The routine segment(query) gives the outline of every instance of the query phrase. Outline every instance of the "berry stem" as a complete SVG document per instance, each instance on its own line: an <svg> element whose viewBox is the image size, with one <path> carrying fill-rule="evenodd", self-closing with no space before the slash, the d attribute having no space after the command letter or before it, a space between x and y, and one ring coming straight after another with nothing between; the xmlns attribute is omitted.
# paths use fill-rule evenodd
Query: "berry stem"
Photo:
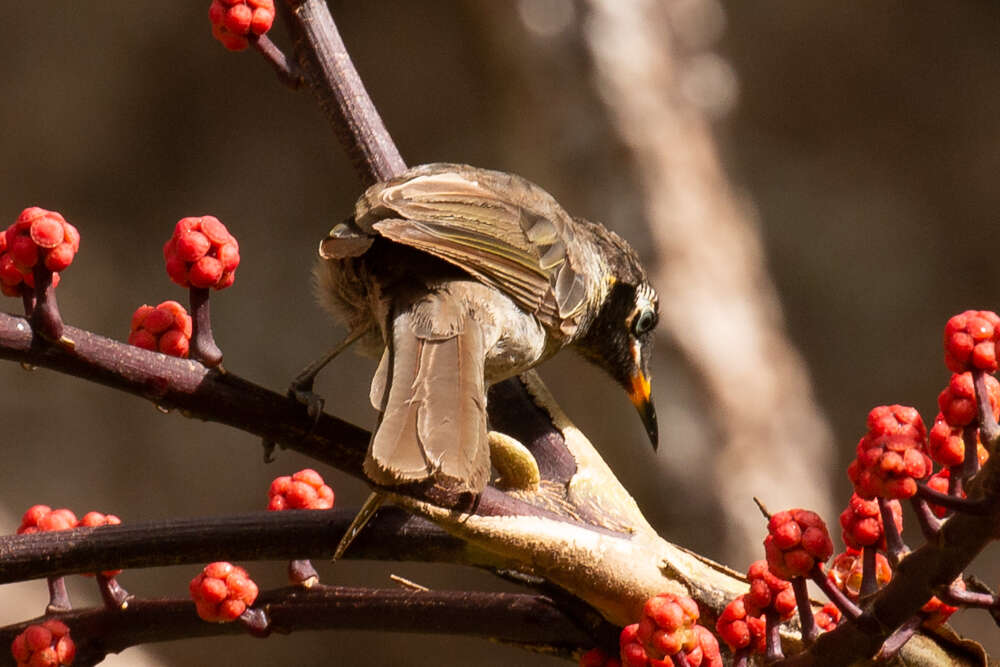
<svg viewBox="0 0 1000 667"><path fill-rule="evenodd" d="M299 89L304 82L298 66L265 34L257 37L249 37L249 42L273 67L281 83L293 90Z"/></svg>
<svg viewBox="0 0 1000 667"><path fill-rule="evenodd" d="M880 496L877 499L880 513L883 525L883 531L885 536L887 556L891 564L895 567L901 559L909 550L903 542L898 528L895 522L891 508L888 500Z"/></svg>
<svg viewBox="0 0 1000 667"><path fill-rule="evenodd" d="M849 619L855 619L861 615L861 609L855 604L838 588L834 585L824 573L820 565L817 562L810 573L810 578L822 591L826 595L828 599L836 605L843 615Z"/></svg>
<svg viewBox="0 0 1000 667"><path fill-rule="evenodd" d="M957 470L952 470L951 474L954 479L956 472L962 480L967 480L974 476L979 471L978 448L978 426L971 424L963 428L964 456L964 460Z"/></svg>
<svg viewBox="0 0 1000 667"><path fill-rule="evenodd" d="M995 452L997 440L1000 436L1000 427L994 415L989 399L989 393L986 386L987 372L977 369L973 371L974 386L978 411L978 423L982 442L991 455Z"/></svg>
<svg viewBox="0 0 1000 667"><path fill-rule="evenodd" d="M775 611L771 610L765 612L766 634L766 644L765 663L775 662L784 658L781 645L780 630L780 619Z"/></svg>
<svg viewBox="0 0 1000 667"><path fill-rule="evenodd" d="M903 646L916 632L919 628L923 620L922 616L916 615L909 619L898 628L886 639L874 660L884 662L889 661L896 657Z"/></svg>
<svg viewBox="0 0 1000 667"><path fill-rule="evenodd" d="M933 512L926 500L917 495L910 497L911 506L916 516L925 540L930 541L934 540L940 530L942 522Z"/></svg>
<svg viewBox="0 0 1000 667"><path fill-rule="evenodd" d="M862 580L859 592L860 597L864 598L873 593L878 589L877 576L877 548L873 545L865 545L862 552L863 556L862 567Z"/></svg>
<svg viewBox="0 0 1000 667"><path fill-rule="evenodd" d="M803 641L809 644L814 642L819 633L819 629L816 625L808 592L807 584L804 577L796 577L791 580L799 615ZM769 616L767 621L771 622Z"/></svg>
<svg viewBox="0 0 1000 667"><path fill-rule="evenodd" d="M947 604L955 606L972 607L986 609L1000 608L1000 599L996 596L989 593L962 589L952 585L939 594L939 598Z"/></svg>
<svg viewBox="0 0 1000 667"><path fill-rule="evenodd" d="M973 500L968 498L958 497L936 491L922 483L917 483L917 495L923 499L934 505L939 505L949 510L979 516L989 514L991 510L990 503L982 500Z"/></svg>
<svg viewBox="0 0 1000 667"><path fill-rule="evenodd" d="M22 290L22 301L25 317L31 318L35 305L34 290L25 284Z"/></svg>
<svg viewBox="0 0 1000 667"><path fill-rule="evenodd" d="M58 613L72 611L72 606L65 583L65 578L61 576L49 577L47 581L48 585L50 599L46 609L46 613Z"/></svg>
<svg viewBox="0 0 1000 667"><path fill-rule="evenodd" d="M102 573L97 573L96 578L98 583L98 587L105 605L110 609L125 610L128 606L128 602L133 596L120 586L115 577L106 576Z"/></svg>
<svg viewBox="0 0 1000 667"><path fill-rule="evenodd" d="M32 327L41 337L51 342L55 342L72 349L72 341L63 337L64 327L59 310L52 279L53 275L52 271L46 268L40 260L33 268L35 304L30 316Z"/></svg>
<svg viewBox="0 0 1000 667"><path fill-rule="evenodd" d="M671 656L672 664L673 662L674 667L691 667L690 663L687 659L686 655L683 651L679 651L679 652Z"/></svg>
<svg viewBox="0 0 1000 667"><path fill-rule="evenodd" d="M970 590L991 596L996 602L991 606L986 609L991 615L996 625L1000 628L1000 600L986 584L977 577L973 575L966 576L966 585Z"/></svg>
<svg viewBox="0 0 1000 667"><path fill-rule="evenodd" d="M193 329L190 347L190 356L200 361L209 368L216 368L220 366L224 355L215 342L211 324L209 288L202 288L191 286L189 293Z"/></svg>

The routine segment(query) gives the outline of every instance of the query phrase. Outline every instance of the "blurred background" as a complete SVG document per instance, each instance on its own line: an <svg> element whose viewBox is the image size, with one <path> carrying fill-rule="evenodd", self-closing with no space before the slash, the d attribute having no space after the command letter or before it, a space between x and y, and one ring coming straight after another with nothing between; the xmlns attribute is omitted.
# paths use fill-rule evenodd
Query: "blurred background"
<svg viewBox="0 0 1000 667"><path fill-rule="evenodd" d="M996 48L1000 5L982 2L670 1L335 2L330 5L356 64L408 164L452 160L520 173L551 191L572 214L603 221L636 244L660 290L663 314L653 385L661 420L661 453L651 452L633 409L619 389L571 353L546 364L541 373L566 411L595 443L662 536L741 570L757 557L763 526L750 501L755 493L773 508L805 505L822 511L833 531L850 490L844 473L872 405L915 404L929 424L948 374L941 360L941 330L949 315L967 308L997 309L1000 148L1000 54ZM309 93L285 90L256 53L227 54L211 37L203 3L42 2L5 6L6 37L0 44L0 220L5 227L30 204L60 211L83 233L82 250L58 291L66 322L123 340L135 307L186 297L163 273L161 248L179 217L212 213L240 239L242 261L235 286L213 298L214 327L229 370L280 392L297 371L342 335L313 302L309 275L318 240L350 211L360 191L357 179ZM35 503L117 513L126 521L264 509L269 479L314 464L288 451L266 466L256 439L242 432L160 413L149 403L81 380L0 363L2 443L0 530L13 532L24 509ZM107 664L158 665L239 664L328 664L334 650L344 664L556 665L557 661L475 639L326 632L267 639L226 638L155 645L127 651ZM432 588L508 589L489 575L453 567L347 562L320 570L326 583L384 586L394 572ZM375 419L366 399L373 363L345 354L317 384L330 412L367 428ZM124 572L121 584L140 596L182 595L197 566ZM38 615L47 600L42 581L0 588L0 624ZM985 614L964 612L954 625L999 652L996 628ZM336 491L338 507L357 505L367 492L362 483L318 466ZM284 563L247 564L264 588L284 584ZM93 585L76 576L69 587L78 604L96 603ZM995 547L975 565L989 583L998 584Z"/></svg>

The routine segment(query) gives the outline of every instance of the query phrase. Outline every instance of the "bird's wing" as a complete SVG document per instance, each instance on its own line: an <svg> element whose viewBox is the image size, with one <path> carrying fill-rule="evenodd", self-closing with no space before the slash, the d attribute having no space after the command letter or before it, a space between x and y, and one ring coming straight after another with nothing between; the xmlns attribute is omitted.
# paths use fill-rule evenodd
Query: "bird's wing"
<svg viewBox="0 0 1000 667"><path fill-rule="evenodd" d="M586 275L575 263L568 249L575 240L571 218L547 192L518 176L461 165L432 164L414 168L398 178L372 186L359 201L356 208L355 223L362 230L370 229L393 241L413 247L448 261L509 295L524 309L538 315L545 324L556 327L583 309L587 291Z"/></svg>

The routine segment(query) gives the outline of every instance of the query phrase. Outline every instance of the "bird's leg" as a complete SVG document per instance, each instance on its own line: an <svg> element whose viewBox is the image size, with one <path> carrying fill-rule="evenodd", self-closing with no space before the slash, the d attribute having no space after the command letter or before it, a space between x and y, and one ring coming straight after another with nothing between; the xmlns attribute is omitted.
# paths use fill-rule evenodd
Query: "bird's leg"
<svg viewBox="0 0 1000 667"><path fill-rule="evenodd" d="M333 555L332 560L334 562L340 559L357 536L386 500L386 494L376 491L369 495L362 507L349 526L338 544Z"/></svg>
<svg viewBox="0 0 1000 667"><path fill-rule="evenodd" d="M317 421L322 412L325 400L313 391L314 380L320 371L339 354L369 331L370 327L361 327L348 333L346 337L323 356L313 362L299 373L292 382L287 393L306 407L310 417Z"/></svg>

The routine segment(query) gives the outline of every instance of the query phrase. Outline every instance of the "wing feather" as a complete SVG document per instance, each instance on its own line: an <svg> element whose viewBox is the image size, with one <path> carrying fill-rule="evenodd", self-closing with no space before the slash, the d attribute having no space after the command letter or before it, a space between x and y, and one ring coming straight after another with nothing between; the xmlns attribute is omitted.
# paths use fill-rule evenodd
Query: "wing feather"
<svg viewBox="0 0 1000 667"><path fill-rule="evenodd" d="M521 307L536 314L550 327L556 327L582 309L587 293L587 278L569 250L575 238L571 218L547 192L519 176L461 165L432 164L415 168L395 179L371 187L357 203L355 224L399 243L412 246L458 266L472 275L510 295Z"/></svg>

